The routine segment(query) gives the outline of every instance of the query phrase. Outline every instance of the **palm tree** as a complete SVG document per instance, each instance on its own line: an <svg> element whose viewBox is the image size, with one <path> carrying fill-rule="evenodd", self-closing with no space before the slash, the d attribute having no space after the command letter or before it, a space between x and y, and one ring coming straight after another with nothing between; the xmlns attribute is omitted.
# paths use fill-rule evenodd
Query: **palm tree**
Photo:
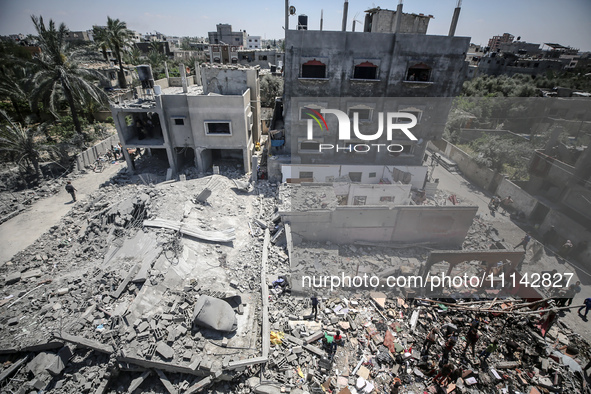
<svg viewBox="0 0 591 394"><path fill-rule="evenodd" d="M24 66L17 64L10 64L12 65L0 66L0 96L7 97L10 99L16 114L20 121L25 121L18 102L27 101L28 97L25 92L27 89L28 75Z"/></svg>
<svg viewBox="0 0 591 394"><path fill-rule="evenodd" d="M35 139L42 133L43 126L39 126L35 129L22 127L22 125L13 121L4 111L0 111L7 123L3 125L0 134L0 146L5 150L12 153L13 158L15 158L15 162L20 166L26 165L27 166L32 166L36 174L40 175L39 160L40 162L39 146Z"/></svg>
<svg viewBox="0 0 591 394"><path fill-rule="evenodd" d="M93 26L93 38L95 45L100 48L105 61L109 61L107 50L109 46L107 31L105 27L97 26Z"/></svg>
<svg viewBox="0 0 591 394"><path fill-rule="evenodd" d="M122 54L126 47L130 43L131 35L127 28L126 23L117 19L113 19L108 16L106 31L107 42L119 65L118 79L120 88L126 88L127 84L122 63Z"/></svg>
<svg viewBox="0 0 591 394"><path fill-rule="evenodd" d="M62 94L67 102L70 109L75 129L78 133L83 134L76 109L75 97L80 102L84 101L85 95L98 102L105 102L106 94L92 81L103 77L97 70L84 69L79 66L79 62L86 54L84 50L70 51L65 40L66 27L63 23L57 28L51 19L47 28L44 23L42 17L31 16L38 34L38 38L41 54L32 59L32 64L37 68L33 78L34 88L31 94L31 101L35 107L41 101L48 104L49 108L55 116Z"/></svg>
<svg viewBox="0 0 591 394"><path fill-rule="evenodd" d="M142 60L141 61L142 53L137 47L133 47L131 50L127 51L124 55L124 59L126 63L130 64L137 65L141 64Z"/></svg>

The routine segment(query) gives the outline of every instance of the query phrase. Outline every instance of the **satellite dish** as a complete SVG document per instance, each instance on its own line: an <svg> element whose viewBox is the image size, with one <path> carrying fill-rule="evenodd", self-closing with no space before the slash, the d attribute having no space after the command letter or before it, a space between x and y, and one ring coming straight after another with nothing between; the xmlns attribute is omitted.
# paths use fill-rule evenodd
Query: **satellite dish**
<svg viewBox="0 0 591 394"><path fill-rule="evenodd" d="M291 15L295 15L296 13L296 8L294 6L290 6L289 9L290 16Z"/></svg>

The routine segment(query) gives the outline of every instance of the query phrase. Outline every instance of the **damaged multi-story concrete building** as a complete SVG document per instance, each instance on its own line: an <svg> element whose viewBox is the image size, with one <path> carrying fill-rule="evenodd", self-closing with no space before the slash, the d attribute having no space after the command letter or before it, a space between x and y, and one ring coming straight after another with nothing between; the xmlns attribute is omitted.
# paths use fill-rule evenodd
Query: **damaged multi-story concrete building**
<svg viewBox="0 0 591 394"><path fill-rule="evenodd" d="M199 172L205 172L218 162L235 161L237 166L246 172L250 171L251 156L260 134L259 69L247 67L206 65L202 67L197 66L197 75L186 75L185 68L181 65L181 77L163 79L154 81L149 66L139 66L138 70L143 87L138 98L113 104L111 109L120 140L124 148L135 148L148 149L151 154L159 155L167 160L169 168L175 173L185 166L196 166ZM130 169L133 163L131 158L125 149L123 150Z"/></svg>
<svg viewBox="0 0 591 394"><path fill-rule="evenodd" d="M344 18L343 31L286 30L285 77L285 97L282 114L276 110L276 118L271 128L272 151L283 165L282 172L292 178L312 178L323 183L330 177L348 175L341 172L318 176L328 170L317 165L335 164L340 166L380 164L379 169L368 168L361 175L357 169L348 174L354 182L378 183L382 177L375 176L386 166L402 166L422 183L426 180L426 171L421 170L427 141L439 139L442 135L451 98L459 94L468 66L465 58L471 38L454 36L459 14L457 7L448 36L426 35L430 16L403 13L401 3L396 11L373 9L367 11L363 32L348 32ZM373 134L383 120L382 115L389 112L401 112L413 114L418 121L413 130L416 140L409 140L404 134L398 134L389 140L385 132L371 144L396 144L399 148L394 152L373 149L363 153L356 150L356 145L370 144L357 136L344 140L338 139L337 133L319 132L309 139L308 124L312 118L307 114L312 110L318 112L332 108L340 110L352 120L357 112L359 132L367 136ZM326 116L326 130L338 130L337 117ZM279 178L279 165L271 161L269 165L269 176ZM336 146L344 149L322 150L320 146ZM298 165L295 174L289 167ZM427 102L426 97L440 100Z"/></svg>

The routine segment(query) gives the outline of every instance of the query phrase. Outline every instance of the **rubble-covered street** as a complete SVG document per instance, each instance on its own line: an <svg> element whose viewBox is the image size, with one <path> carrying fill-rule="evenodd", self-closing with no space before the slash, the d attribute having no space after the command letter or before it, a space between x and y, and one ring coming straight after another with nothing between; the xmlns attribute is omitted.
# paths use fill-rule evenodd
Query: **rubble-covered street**
<svg viewBox="0 0 591 394"><path fill-rule="evenodd" d="M384 245L306 243L291 251L277 208L288 203L276 184L259 181L253 189L239 173L228 170L201 178L145 184L151 178L120 174L76 206L41 238L2 267L4 276L1 350L4 365L0 376L3 392L164 392L311 393L453 392L586 392L586 381L581 368L589 361L588 342L562 318L577 313L559 311L556 324L544 325L549 313L534 309L548 306L544 300L538 305L504 295L481 301L463 300L460 293L435 302L421 298L420 289L373 289L318 291L318 313L314 319L310 295L295 283L293 274L305 268L291 265L300 260L322 262L319 271L352 270L353 274L376 273L382 277L395 273L409 275L421 272L433 249L427 246L388 247ZM505 241L492 217L481 214L475 219L464 242L464 251L484 251ZM471 325L478 324L475 351L463 352ZM315 206L331 209L323 194L304 198ZM500 346L486 360L477 356L496 338ZM423 342L434 326L440 328L427 352ZM343 338L333 347L322 339L339 331ZM434 198L445 202L450 192L439 190ZM527 251L525 260L531 265L534 251ZM458 337L446 357L450 337ZM442 371L448 380L433 379ZM445 323L457 329L448 332ZM516 353L506 346L518 346Z"/></svg>

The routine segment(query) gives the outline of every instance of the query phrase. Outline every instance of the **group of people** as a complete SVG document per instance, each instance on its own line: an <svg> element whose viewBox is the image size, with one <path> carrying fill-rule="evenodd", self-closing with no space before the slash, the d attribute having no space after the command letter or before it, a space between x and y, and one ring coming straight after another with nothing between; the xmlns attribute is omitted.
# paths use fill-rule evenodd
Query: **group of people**
<svg viewBox="0 0 591 394"><path fill-rule="evenodd" d="M444 343L438 368L433 364L428 375L432 375L437 372L432 381L444 386L449 381L455 381L461 374L461 368L457 368L450 360L450 355L457 344L460 331L457 323L449 320L439 328L435 326L429 331L422 345L422 358L426 361L429 356L429 352L432 346L438 342L438 338L442 338L445 342ZM471 349L472 357L476 357L476 346L480 338L479 330L481 321L477 318L472 320L465 335L466 344L461 354L464 359L469 348ZM495 352L499 350L499 341L495 338L484 347L477 356L481 361L485 361ZM524 350L515 341L509 340L505 344L508 357L513 358L516 352L520 352Z"/></svg>
<svg viewBox="0 0 591 394"><path fill-rule="evenodd" d="M512 200L511 196L508 196L503 199L501 199L499 195L494 195L491 199L488 205L488 206L492 216L497 210L498 212L499 207L503 209L504 212L508 212L510 208L514 201Z"/></svg>

